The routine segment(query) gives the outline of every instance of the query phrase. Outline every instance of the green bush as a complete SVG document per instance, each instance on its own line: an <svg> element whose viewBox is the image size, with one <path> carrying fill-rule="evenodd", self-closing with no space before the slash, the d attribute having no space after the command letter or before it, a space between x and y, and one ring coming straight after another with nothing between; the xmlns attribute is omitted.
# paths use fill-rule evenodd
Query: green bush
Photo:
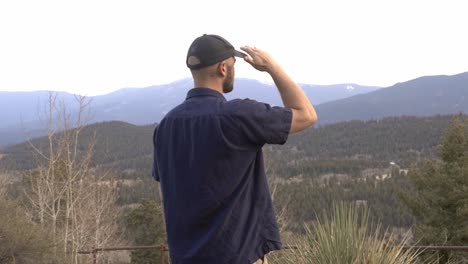
<svg viewBox="0 0 468 264"><path fill-rule="evenodd" d="M411 210L417 222L412 228L415 240L422 245L464 246L468 244L468 118L461 116L455 116L444 133L437 148L437 159L427 160L416 165L410 169L408 176L412 189L408 192L402 193L401 197L403 201ZM461 263L467 263L468 253L452 251L438 251L442 264L450 260L455 260Z"/></svg>
<svg viewBox="0 0 468 264"><path fill-rule="evenodd" d="M157 246L163 244L167 244L163 212L162 207L157 204L153 201L148 199L144 199L139 206L131 211L126 217L126 223L128 238L134 241L135 246ZM160 263L156 262L161 258L159 249L155 249L153 250L138 250L131 252L131 264L145 264ZM166 261L168 261L168 256L165 256Z"/></svg>
<svg viewBox="0 0 468 264"><path fill-rule="evenodd" d="M342 202L334 205L331 211L318 218L317 222L306 226L306 235L299 244L297 250L285 250L281 259L274 261L276 263L315 264L350 263L348 264L389 264L418 263L417 259L420 252L402 249L407 239L400 241L396 241L394 235L382 230L381 225L372 225L369 221L369 212L365 206L360 207L348 204Z"/></svg>
<svg viewBox="0 0 468 264"><path fill-rule="evenodd" d="M54 256L52 240L48 236L40 227L28 219L24 211L16 204L8 200L0 199L0 263L5 264L15 263L16 264L22 264L61 263L58 257Z"/></svg>

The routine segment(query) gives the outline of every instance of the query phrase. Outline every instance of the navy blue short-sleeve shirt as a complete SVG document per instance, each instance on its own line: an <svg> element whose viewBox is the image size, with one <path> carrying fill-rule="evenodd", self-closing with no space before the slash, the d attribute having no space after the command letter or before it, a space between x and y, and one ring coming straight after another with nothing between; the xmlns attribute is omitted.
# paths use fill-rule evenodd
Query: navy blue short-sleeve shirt
<svg viewBox="0 0 468 264"><path fill-rule="evenodd" d="M251 264L267 253L282 248L280 236L264 169L262 150L263 144L284 144L288 137L293 114L289 108L275 107L249 99L226 101L223 95L214 90L206 88L194 88L188 92L186 100L167 114L154 131L154 155L153 176L161 185L169 250L172 263L177 264L219 263L228 264Z"/></svg>

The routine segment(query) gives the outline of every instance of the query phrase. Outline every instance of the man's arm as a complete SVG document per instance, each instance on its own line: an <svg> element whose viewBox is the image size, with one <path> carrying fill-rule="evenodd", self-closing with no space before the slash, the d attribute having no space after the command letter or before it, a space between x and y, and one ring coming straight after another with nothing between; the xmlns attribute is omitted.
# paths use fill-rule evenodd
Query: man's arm
<svg viewBox="0 0 468 264"><path fill-rule="evenodd" d="M160 125L156 126L154 131L153 134L153 147L154 151L153 158L153 162L152 175L154 179L160 183L159 169L158 166L157 159L156 154L157 156L156 147L156 138L159 126ZM159 196L161 204L162 204L163 199L162 194L161 184L159 184Z"/></svg>
<svg viewBox="0 0 468 264"><path fill-rule="evenodd" d="M250 55L243 59L255 68L255 69L269 73L273 80L279 91L284 105L292 109L293 116L291 125L290 134L299 132L311 126L317 122L317 115L314 108L305 94L298 84L294 82L274 59L267 53L254 47L245 46L240 48Z"/></svg>

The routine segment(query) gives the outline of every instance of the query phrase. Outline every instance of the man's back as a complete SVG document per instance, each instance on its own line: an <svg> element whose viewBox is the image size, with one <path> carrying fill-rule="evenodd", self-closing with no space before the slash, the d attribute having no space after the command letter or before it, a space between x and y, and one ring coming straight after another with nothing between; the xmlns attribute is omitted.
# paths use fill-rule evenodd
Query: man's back
<svg viewBox="0 0 468 264"><path fill-rule="evenodd" d="M187 100L166 115L155 134L155 178L160 181L163 193L168 239L173 263L252 263L270 251L281 248L281 243L263 166L261 147L266 143L282 144L286 141L290 127L292 115L288 108L272 108L267 105L250 100L235 100L227 102L220 93L206 88L195 88L188 93ZM251 244L259 246L251 249Z"/></svg>
<svg viewBox="0 0 468 264"><path fill-rule="evenodd" d="M153 176L161 185L171 263L180 264L214 263L237 264L267 263L266 253L281 248L280 236L265 173L261 148L265 144L285 144L289 134L302 131L317 121L315 110L302 90L269 54L255 47L241 47L247 54L237 50L225 39L218 35L203 35L193 41L187 53L186 64L192 75L195 88L189 91L185 101L166 115L154 132L154 159ZM234 82L236 57L241 58L257 70L270 74L280 94L285 107L274 107L251 100L234 100L227 102L222 94L231 92L234 88Z"/></svg>

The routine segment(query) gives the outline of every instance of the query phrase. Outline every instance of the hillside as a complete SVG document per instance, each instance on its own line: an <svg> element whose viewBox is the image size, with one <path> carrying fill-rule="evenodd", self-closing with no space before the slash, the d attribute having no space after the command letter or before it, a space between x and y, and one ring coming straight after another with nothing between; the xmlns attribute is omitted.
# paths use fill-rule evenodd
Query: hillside
<svg viewBox="0 0 468 264"><path fill-rule="evenodd" d="M468 113L468 72L463 73L451 76L428 76L419 78L406 82L398 83L393 86L365 94L359 95L344 99L322 104L317 107L317 111L320 118L319 124L327 124L352 120L365 120L380 119L384 117L409 115L416 116L430 116L440 114Z"/></svg>
<svg viewBox="0 0 468 264"><path fill-rule="evenodd" d="M22 123L26 125L37 121L41 118L44 118L47 108L47 102L50 94L46 91L20 92L6 92L0 91L0 119L1 121L0 128L9 127ZM74 96L71 94L63 92L58 92L57 97L61 98L66 105L73 106Z"/></svg>
<svg viewBox="0 0 468 264"><path fill-rule="evenodd" d="M276 173L285 177L292 177L300 174L312 176L317 176L324 173L358 173L364 169L377 167L384 168L388 167L391 161L402 167L409 167L414 161L434 157L434 148L438 143L443 132L451 120L452 116L434 116L432 117L391 117L376 121L348 121L307 130L305 133L291 136L285 146L275 146L270 148L270 159L277 161L271 164Z"/></svg>
<svg viewBox="0 0 468 264"><path fill-rule="evenodd" d="M111 165L115 163L119 163L123 164L128 161L148 158L152 151L152 146L151 139L155 125L142 126L138 126L123 122L117 121L97 123L85 127L80 136L80 144L79 149L83 151L96 134L96 144L94 154L93 163L95 166L102 165ZM26 142L14 145L3 150L4 158L0 161L0 165L8 169L28 169L33 168L38 160L42 159L36 155L33 155L34 152L29 143ZM42 150L47 154L48 141L47 137L41 137L30 141L35 147ZM60 133L56 135L60 136Z"/></svg>
<svg viewBox="0 0 468 264"><path fill-rule="evenodd" d="M459 113L468 113L468 72L450 76L427 76L404 82L385 88L363 86L352 84L320 85L300 84L316 108L319 116L319 125L331 124L344 121L359 120L378 120L385 117L398 116L424 116L443 115ZM158 122L170 109L184 100L186 93L192 86L192 81L188 78L168 84L136 89L123 89L106 95L91 97L91 123L115 120L140 125ZM39 113L43 112L47 97L47 92L18 93L0 92L0 118L5 121L0 124L0 146L6 146L39 136L44 134L43 123L33 117ZM273 105L282 105L280 97L273 85L264 83L249 79L236 79L236 87L232 93L225 95L227 99L240 98L249 98L269 103ZM73 110L74 95L64 93L60 95L69 109ZM14 119L19 121L14 125Z"/></svg>
<svg viewBox="0 0 468 264"><path fill-rule="evenodd" d="M433 117L398 117L386 118L379 121L356 121L346 122L309 129L304 132L290 137L287 143L283 146L269 146L265 148L268 159L273 161L270 166L274 167L274 163L282 165L276 168L283 176L293 176L295 170L302 167L295 163L285 166L287 162L293 161L297 162L306 161L308 167L318 167L317 162L312 166L310 160L345 160L354 164L364 164L380 166L386 166L388 162L393 161L404 164L416 159L430 157L433 153L433 149L451 118L450 116L435 116ZM127 169L143 170L149 172L151 166L152 144L152 136L154 125L138 126L122 122L104 122L88 126L83 132L81 140L82 148L88 143L95 130L97 137L96 154L94 158L94 165L110 165L115 166L122 170ZM0 166L5 166L11 169L27 169L32 167L31 148L26 142L9 147L4 150L5 157L0 162ZM46 146L47 142L46 138L39 138L31 142L40 148Z"/></svg>
<svg viewBox="0 0 468 264"><path fill-rule="evenodd" d="M159 122L168 111L184 100L188 90L192 88L193 84L192 79L182 79L172 83L141 88L127 88L105 95L90 97L91 123L116 120L139 125L149 124ZM0 132L0 146L3 146L16 143L45 134L44 123L45 106L47 106L48 92L41 91L39 92L0 92ZM301 84L307 95L314 104L319 104L373 91L380 88L353 84L319 85ZM282 105L281 99L275 87L271 84L263 83L253 79L236 79L236 85L233 92L225 95L227 99L240 98L249 98L275 105ZM71 110L77 106L75 96L67 93L59 93L58 98Z"/></svg>
<svg viewBox="0 0 468 264"><path fill-rule="evenodd" d="M435 116L431 117L393 117L375 121L350 121L308 129L302 133L290 137L285 146L265 146L266 169L270 184L275 194L274 202L278 213L286 208L291 221L288 230L302 234L304 222L314 221L317 213L330 207L332 202L338 200L365 203L369 205L373 213L371 218L386 226L390 226L407 228L414 223L411 214L404 205L399 202L398 194L409 190L409 183L406 176L407 169L413 162L434 156L434 149L452 116ZM150 176L152 161L152 136L154 125L138 126L122 122L104 122L88 126L82 131L79 149L82 151L96 132L97 140L93 166L111 168L112 176L117 179L118 204L123 205L138 203L144 198L158 200L157 193L158 185ZM31 154L32 150L26 142L7 148L0 159L0 169L10 169L9 174L18 176L23 174L10 170L21 170L33 168L36 157ZM45 150L47 141L44 137L32 141L38 147ZM17 196L23 194L22 184L19 180L13 189Z"/></svg>

